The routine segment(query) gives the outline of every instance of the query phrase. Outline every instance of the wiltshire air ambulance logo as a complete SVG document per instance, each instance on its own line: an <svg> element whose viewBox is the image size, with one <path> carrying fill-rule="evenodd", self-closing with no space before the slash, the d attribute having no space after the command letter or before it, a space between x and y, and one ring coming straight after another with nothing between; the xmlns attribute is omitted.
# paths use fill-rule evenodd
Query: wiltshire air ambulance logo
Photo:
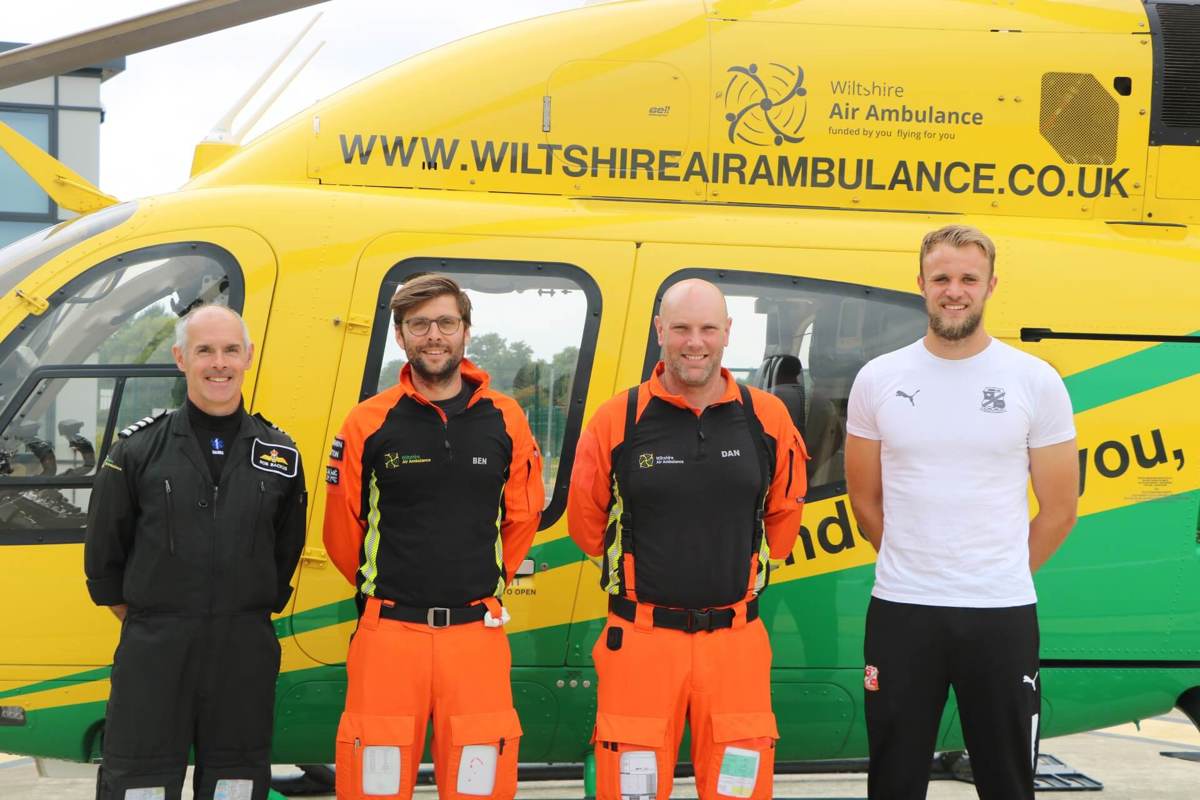
<svg viewBox="0 0 1200 800"><path fill-rule="evenodd" d="M289 478L295 477L298 471L299 459L298 452L293 448L283 445L264 442L255 438L251 452L251 465L258 469L282 475Z"/></svg>
<svg viewBox="0 0 1200 800"><path fill-rule="evenodd" d="M807 116L807 89L803 87L804 71L800 66L792 67L772 62L763 68L753 63L746 66L734 66L729 68L730 79L725 90L725 120L729 123L728 136L730 142L742 142L757 146L780 145L784 143L799 143L805 139L799 134Z"/></svg>
<svg viewBox="0 0 1200 800"><path fill-rule="evenodd" d="M639 468L645 469L653 467L655 462L653 453L644 453L639 455L638 460Z"/></svg>
<svg viewBox="0 0 1200 800"><path fill-rule="evenodd" d="M384 454L384 465L386 469L394 469L404 466L418 464L425 464L432 463L432 458L419 454L404 454L397 452L388 452Z"/></svg>

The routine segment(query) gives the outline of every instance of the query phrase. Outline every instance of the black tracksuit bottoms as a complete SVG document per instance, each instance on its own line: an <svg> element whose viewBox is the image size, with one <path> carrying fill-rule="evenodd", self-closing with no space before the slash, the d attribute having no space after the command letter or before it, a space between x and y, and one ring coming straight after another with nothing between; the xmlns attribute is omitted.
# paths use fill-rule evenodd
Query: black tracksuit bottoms
<svg viewBox="0 0 1200 800"><path fill-rule="evenodd" d="M193 780L194 797L200 800L265 800L269 791L271 738L280 647L268 612L202 615L130 613L124 622L113 666L96 797L101 800L179 800L190 751L194 753L196 769Z"/></svg>
<svg viewBox="0 0 1200 800"><path fill-rule="evenodd" d="M1032 800L1040 711L1039 638L1036 605L998 608L972 608L929 606L892 602L872 597L867 614L864 653L867 667L864 694L870 756L868 791L871 800L925 800L932 758L949 686L954 688L963 735L970 758L977 793L981 800Z"/></svg>

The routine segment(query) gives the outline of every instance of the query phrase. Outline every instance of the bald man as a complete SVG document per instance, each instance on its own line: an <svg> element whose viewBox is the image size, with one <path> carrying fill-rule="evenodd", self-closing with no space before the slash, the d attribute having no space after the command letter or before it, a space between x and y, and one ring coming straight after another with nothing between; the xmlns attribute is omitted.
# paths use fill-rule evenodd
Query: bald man
<svg viewBox="0 0 1200 800"><path fill-rule="evenodd" d="M783 404L774 396L738 384L720 362L732 328L723 295L713 283L687 279L666 291L654 324L663 355L649 380L607 401L592 418L578 445L568 504L570 535L589 556L602 557L601 586L609 596L609 619L592 652L599 678L595 737L598 799L668 797L685 720L691 725L691 752L699 797L771 798L774 745L778 735L770 699L770 646L759 613L759 596L767 584L769 560L785 558L796 540L806 486L804 445Z"/></svg>
<svg viewBox="0 0 1200 800"><path fill-rule="evenodd" d="M187 398L181 410L147 417L122 430L98 472L90 505L84 555L88 589L95 604L109 607L123 623L114 659L96 796L98 800L179 799L190 752L196 757L192 792L197 799L265 800L269 792L271 739L280 648L270 615L284 609L305 538L306 485L294 441L262 417L243 409L242 384L254 353L246 327L237 312L221 306L200 306L178 321L173 355L186 380Z"/></svg>

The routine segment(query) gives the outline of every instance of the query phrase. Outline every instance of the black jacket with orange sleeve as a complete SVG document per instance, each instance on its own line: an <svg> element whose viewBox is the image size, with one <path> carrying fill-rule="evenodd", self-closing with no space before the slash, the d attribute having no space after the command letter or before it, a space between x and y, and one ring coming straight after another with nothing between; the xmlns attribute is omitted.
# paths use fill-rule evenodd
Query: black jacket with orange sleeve
<svg viewBox="0 0 1200 800"><path fill-rule="evenodd" d="M324 526L324 543L333 562L360 593L411 607L463 607L489 596L500 596L527 553L537 529L544 500L541 457L522 409L513 399L489 388L488 374L464 359L460 368L463 379L476 387L465 410L449 418L414 388L408 364L402 369L399 383L352 408L332 447L326 472L327 498Z"/></svg>
<svg viewBox="0 0 1200 800"><path fill-rule="evenodd" d="M729 605L760 593L766 584L768 560L787 557L798 535L806 485L806 448L783 403L771 394L737 384L728 370L721 370L727 387L721 399L702 411L691 407L683 398L669 393L660 379L664 368L660 361L650 379L636 388L636 401L625 391L600 406L581 437L572 473L568 509L569 534L588 555L604 557L601 582L606 592L650 603L682 608L705 608ZM635 409L635 423L627 426L627 411Z"/></svg>

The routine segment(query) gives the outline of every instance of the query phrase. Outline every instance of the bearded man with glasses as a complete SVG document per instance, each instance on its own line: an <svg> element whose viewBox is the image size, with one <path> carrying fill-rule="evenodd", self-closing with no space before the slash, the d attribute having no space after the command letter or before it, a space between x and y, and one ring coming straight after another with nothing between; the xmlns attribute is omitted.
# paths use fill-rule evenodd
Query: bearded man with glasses
<svg viewBox="0 0 1200 800"><path fill-rule="evenodd" d="M489 376L463 356L470 337L471 303L466 293L448 276L429 274L413 278L397 291L391 302L396 338L408 357L397 384L354 407L333 442L326 472L327 492L324 539L330 558L356 589L360 619L347 656L348 695L336 738L338 800L376 796L411 798L423 749L427 722L434 721L432 749L439 797L514 797L520 725L512 701L510 681L511 656L503 625L509 618L499 599L530 547L544 502L541 458L522 409L513 399L489 388Z"/></svg>

